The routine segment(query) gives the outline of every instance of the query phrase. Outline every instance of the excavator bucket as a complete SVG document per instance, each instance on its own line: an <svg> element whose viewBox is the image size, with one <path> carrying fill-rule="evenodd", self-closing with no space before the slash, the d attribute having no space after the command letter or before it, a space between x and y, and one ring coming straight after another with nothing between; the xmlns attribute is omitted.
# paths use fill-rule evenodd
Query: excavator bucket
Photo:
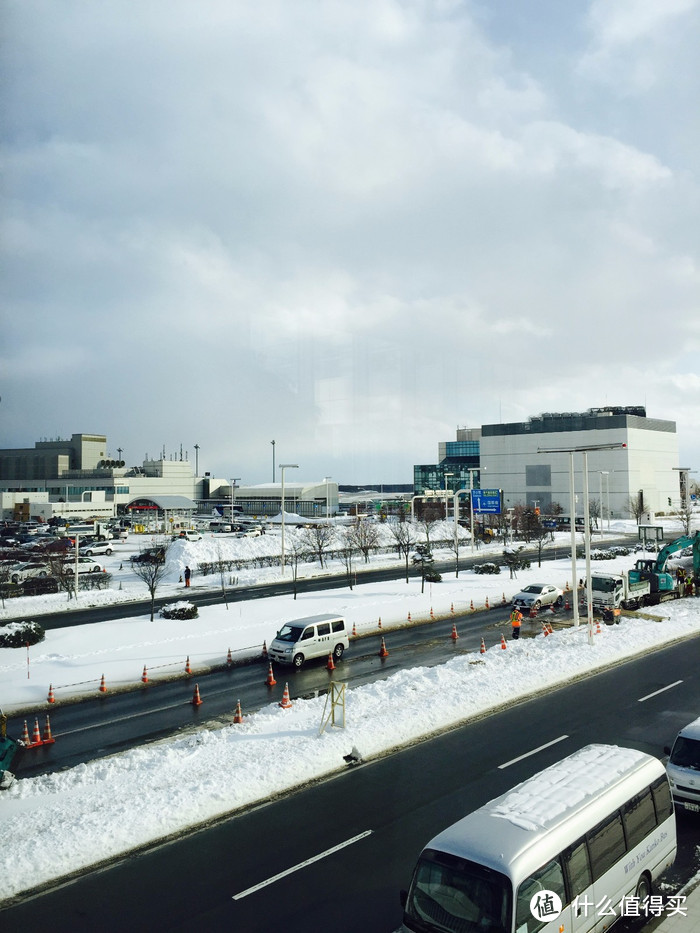
<svg viewBox="0 0 700 933"><path fill-rule="evenodd" d="M14 780L14 776L10 770L12 762L18 750L18 744L13 740L5 736L0 738L0 789L4 789L10 786Z"/></svg>

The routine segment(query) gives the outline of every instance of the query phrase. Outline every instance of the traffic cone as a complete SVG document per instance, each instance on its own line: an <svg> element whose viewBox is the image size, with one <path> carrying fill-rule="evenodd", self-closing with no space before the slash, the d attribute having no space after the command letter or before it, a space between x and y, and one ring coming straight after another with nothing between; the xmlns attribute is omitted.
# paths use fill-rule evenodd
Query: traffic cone
<svg viewBox="0 0 700 933"><path fill-rule="evenodd" d="M55 740L52 735L51 730L49 716L46 716L46 721L42 739L42 744L53 744Z"/></svg>
<svg viewBox="0 0 700 933"><path fill-rule="evenodd" d="M501 636L501 649L504 650L508 647L507 646L503 633Z"/></svg>
<svg viewBox="0 0 700 933"><path fill-rule="evenodd" d="M230 668L233 662L231 649L229 647L227 655L227 664Z"/></svg>
<svg viewBox="0 0 700 933"><path fill-rule="evenodd" d="M488 595L485 600L485 608L486 610L490 609Z"/></svg>
<svg viewBox="0 0 700 933"><path fill-rule="evenodd" d="M502 594L502 605L506 605L507 603L504 591Z"/></svg>
<svg viewBox="0 0 700 933"><path fill-rule="evenodd" d="M432 606L431 605L430 612L430 616L431 620L434 620L434 614Z"/></svg>
<svg viewBox="0 0 700 933"><path fill-rule="evenodd" d="M145 664L144 666L141 681L142 683L147 684L149 681L148 677L147 668Z"/></svg>
<svg viewBox="0 0 700 933"><path fill-rule="evenodd" d="M451 605L450 610L453 615L455 611L454 609L454 605L452 602Z"/></svg>
<svg viewBox="0 0 700 933"><path fill-rule="evenodd" d="M262 654L263 658L267 658L268 656L268 651L266 643L264 640L262 650Z"/></svg>
<svg viewBox="0 0 700 933"><path fill-rule="evenodd" d="M241 708L240 700L238 700L236 709L233 720L234 724L239 724L243 722L243 718Z"/></svg>
<svg viewBox="0 0 700 933"><path fill-rule="evenodd" d="M452 628L451 638L456 641L459 637L457 632L456 625L454 622Z"/></svg>
<svg viewBox="0 0 700 933"><path fill-rule="evenodd" d="M568 592L570 588L569 585L568 581L567 579L565 587L565 591Z"/></svg>
<svg viewBox="0 0 700 933"><path fill-rule="evenodd" d="M276 681L274 677L273 672L272 663L270 662L269 666L269 670L266 682L267 686L270 687L276 685Z"/></svg>
<svg viewBox="0 0 700 933"><path fill-rule="evenodd" d="M38 746L42 744L42 740L38 722L38 718L35 718L35 724L32 737L28 747L33 747Z"/></svg>
<svg viewBox="0 0 700 933"><path fill-rule="evenodd" d="M379 655L380 658L384 658L388 657L388 652L385 643L384 637L382 637Z"/></svg>
<svg viewBox="0 0 700 933"><path fill-rule="evenodd" d="M195 684L193 698L191 702L193 706L197 707L202 704L202 701L200 695L198 684Z"/></svg>
<svg viewBox="0 0 700 933"><path fill-rule="evenodd" d="M352 633L352 637L357 637L356 623L353 623Z"/></svg>
<svg viewBox="0 0 700 933"><path fill-rule="evenodd" d="M186 661L185 669L185 673L189 675L192 673L191 670L190 659L188 654Z"/></svg>
<svg viewBox="0 0 700 933"><path fill-rule="evenodd" d="M407 615L407 621L410 622L411 622L411 617L410 610Z"/></svg>
<svg viewBox="0 0 700 933"><path fill-rule="evenodd" d="M284 709L288 709L292 707L292 703L289 694L288 684L286 682L284 687L283 697L279 704L280 707Z"/></svg>
<svg viewBox="0 0 700 933"><path fill-rule="evenodd" d="M484 654L486 651L484 639L482 636L481 641L480 654Z"/></svg>
<svg viewBox="0 0 700 933"><path fill-rule="evenodd" d="M327 670L329 671L333 671L336 667L334 663L333 656L332 652L329 652L327 664Z"/></svg>
<svg viewBox="0 0 700 933"><path fill-rule="evenodd" d="M53 689L51 684L48 693L47 702L51 704L55 702L54 694Z"/></svg>
<svg viewBox="0 0 700 933"><path fill-rule="evenodd" d="M99 692L104 693L108 692L107 691L104 674L102 674L99 688Z"/></svg>
<svg viewBox="0 0 700 933"><path fill-rule="evenodd" d="M382 624L381 617L379 617L378 620L378 628L382 629Z"/></svg>
<svg viewBox="0 0 700 933"><path fill-rule="evenodd" d="M596 634L601 634L601 628L600 621L598 618L596 621Z"/></svg>
<svg viewBox="0 0 700 933"><path fill-rule="evenodd" d="M470 602L470 611L474 612L474 604L472 599Z"/></svg>
<svg viewBox="0 0 700 933"><path fill-rule="evenodd" d="M569 611L571 607L569 601L568 596L565 602L565 610Z"/></svg>
<svg viewBox="0 0 700 933"><path fill-rule="evenodd" d="M25 719L24 724L24 729L20 740L23 745L27 747L31 744L30 737L28 731L27 721Z"/></svg>
<svg viewBox="0 0 700 933"><path fill-rule="evenodd" d="M544 621L542 624L543 631L543 635L546 637L550 634L548 626Z"/></svg>

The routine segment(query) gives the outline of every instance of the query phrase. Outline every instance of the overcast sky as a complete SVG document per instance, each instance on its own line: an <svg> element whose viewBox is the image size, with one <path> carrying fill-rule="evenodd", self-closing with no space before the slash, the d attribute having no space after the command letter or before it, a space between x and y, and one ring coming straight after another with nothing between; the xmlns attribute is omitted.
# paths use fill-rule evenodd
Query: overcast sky
<svg viewBox="0 0 700 933"><path fill-rule="evenodd" d="M545 411L580 411L604 405L646 404L648 416L677 421L681 465L700 469L699 89L700 0L460 0L143 0L5 0L2 7L3 238L0 447L14 447L80 432L106 433L111 454L137 465L148 455L199 451L200 470L250 483L271 480L273 438L277 463L299 463L299 480L331 475L339 483L412 482L412 464L436 461L438 441L454 439L456 427L522 420Z"/></svg>

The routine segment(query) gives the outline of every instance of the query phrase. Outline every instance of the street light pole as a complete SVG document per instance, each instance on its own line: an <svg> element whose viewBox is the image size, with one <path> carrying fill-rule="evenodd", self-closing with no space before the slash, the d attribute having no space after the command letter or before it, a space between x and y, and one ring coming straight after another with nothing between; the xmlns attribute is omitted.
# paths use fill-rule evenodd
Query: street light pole
<svg viewBox="0 0 700 933"><path fill-rule="evenodd" d="M448 487L448 478L456 475L452 472L444 472L445 490L445 521L448 521L449 517L449 513L448 496L449 492Z"/></svg>
<svg viewBox="0 0 700 933"><path fill-rule="evenodd" d="M281 474L281 555L281 569L282 575L284 575L285 563L285 470L288 468L298 468L297 464L280 464Z"/></svg>
<svg viewBox="0 0 700 933"><path fill-rule="evenodd" d="M271 440L272 450L272 481L274 485L275 479L275 440Z"/></svg>
<svg viewBox="0 0 700 933"><path fill-rule="evenodd" d="M232 478L231 481L231 531L233 531L234 513L234 502L236 483L242 478Z"/></svg>
<svg viewBox="0 0 700 933"><path fill-rule="evenodd" d="M583 486L584 508L584 540L586 575L586 598L587 608L588 642L590 646L594 643L593 632L592 582L591 577L591 546L589 496L588 461L588 451L582 451L583 459Z"/></svg>
<svg viewBox="0 0 700 933"><path fill-rule="evenodd" d="M326 522L329 523L330 521L330 513L329 490L329 482L332 477L328 476L324 478L326 486Z"/></svg>

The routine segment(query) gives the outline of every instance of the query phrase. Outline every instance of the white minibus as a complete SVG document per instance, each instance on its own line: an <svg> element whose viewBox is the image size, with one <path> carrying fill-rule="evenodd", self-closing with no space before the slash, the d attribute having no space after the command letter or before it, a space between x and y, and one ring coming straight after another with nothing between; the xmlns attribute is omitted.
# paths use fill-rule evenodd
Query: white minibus
<svg viewBox="0 0 700 933"><path fill-rule="evenodd" d="M666 766L674 800L678 807L691 812L700 812L700 717L689 724L680 731L671 749L666 747L665 752L670 756Z"/></svg>
<svg viewBox="0 0 700 933"><path fill-rule="evenodd" d="M598 933L607 929L635 897L640 903L651 894L653 881L674 861L676 853L676 826L670 790L664 768L659 760L635 750L605 745L590 745L534 776L449 827L429 842L419 857L408 892L400 895L404 906L403 930L419 933Z"/></svg>

